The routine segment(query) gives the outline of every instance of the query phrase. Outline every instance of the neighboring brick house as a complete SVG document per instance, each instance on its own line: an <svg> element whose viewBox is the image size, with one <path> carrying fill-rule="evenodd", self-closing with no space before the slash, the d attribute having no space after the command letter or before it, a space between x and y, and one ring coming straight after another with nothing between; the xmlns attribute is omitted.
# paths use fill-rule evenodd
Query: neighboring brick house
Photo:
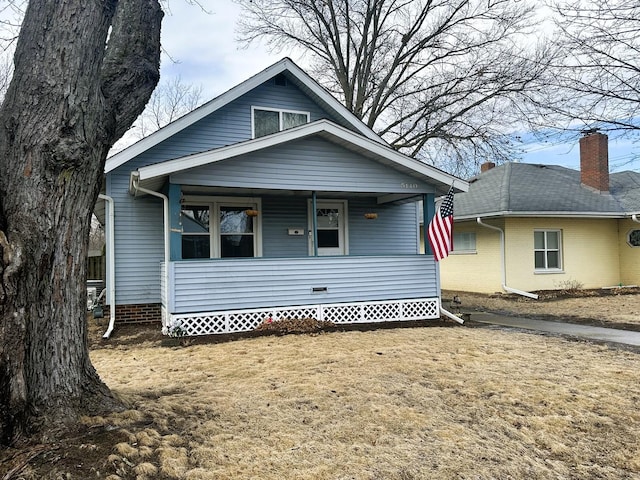
<svg viewBox="0 0 640 480"><path fill-rule="evenodd" d="M455 194L454 253L440 264L442 289L483 292L510 291L533 291L574 287L593 288L640 284L640 173L632 171L609 173L606 135L594 131L580 139L581 171L554 165L538 165L522 163L507 163L497 167L491 163L483 164L480 175L470 180L469 192Z"/></svg>

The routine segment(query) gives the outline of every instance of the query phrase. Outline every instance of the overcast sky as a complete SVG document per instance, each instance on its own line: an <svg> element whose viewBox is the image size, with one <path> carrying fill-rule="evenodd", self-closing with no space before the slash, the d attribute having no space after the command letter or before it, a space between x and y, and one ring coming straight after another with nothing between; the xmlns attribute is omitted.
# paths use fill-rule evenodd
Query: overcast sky
<svg viewBox="0 0 640 480"><path fill-rule="evenodd" d="M281 55L270 55L264 46L255 45L247 49L240 49L235 39L235 25L240 12L239 7L230 0L217 0L213 2L204 1L205 4L214 4L209 14L202 12L199 7L188 4L186 0L171 0L170 10L165 16L162 26L162 44L165 51L162 60L162 76L180 76L185 82L203 86L203 99L210 99L229 89L274 63L284 56L292 56L285 52Z"/></svg>
<svg viewBox="0 0 640 480"><path fill-rule="evenodd" d="M209 14L202 12L199 7L191 5L185 0L170 0L170 10L163 19L162 36L162 43L165 50L162 61L162 74L164 78L180 76L185 83L203 87L202 101L207 101L217 96L262 70L285 56L289 56L304 69L304 60L297 57L294 52L283 52L277 55L268 53L264 45L254 45L247 49L240 49L235 39L235 25L240 12L239 7L230 0L217 0L203 3L214 5ZM524 162L556 164L579 170L579 156L577 144L559 145L539 144L531 142L525 146L529 153L522 158ZM610 171L636 170L640 172L640 160L630 163L632 157L631 150L638 151L639 146L627 141L610 141Z"/></svg>

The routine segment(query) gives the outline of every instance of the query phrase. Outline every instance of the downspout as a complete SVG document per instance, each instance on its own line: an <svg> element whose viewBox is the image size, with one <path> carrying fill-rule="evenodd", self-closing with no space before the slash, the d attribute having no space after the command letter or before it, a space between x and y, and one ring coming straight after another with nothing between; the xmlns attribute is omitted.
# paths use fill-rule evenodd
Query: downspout
<svg viewBox="0 0 640 480"><path fill-rule="evenodd" d="M164 225L164 248L165 280L164 282L165 290L164 298L166 303L166 320L169 316L169 273L170 251L170 234L169 201L167 196L158 192L152 191L139 186L139 177L137 172L132 172L132 185L135 191L136 192L140 192L160 198L163 200Z"/></svg>
<svg viewBox="0 0 640 480"><path fill-rule="evenodd" d="M110 306L110 318L107 330L103 335L103 339L108 339L114 329L116 313L115 296L115 244L114 233L115 225L114 202L112 197L103 194L99 194L99 198L104 200L108 203L109 213L107 218L106 233L107 239L106 248L106 252L109 270L107 300Z"/></svg>
<svg viewBox="0 0 640 480"><path fill-rule="evenodd" d="M640 214L636 213L637 214L632 214L631 219L635 222L640 223L640 218L639 220L638 215L640 215Z"/></svg>
<svg viewBox="0 0 640 480"><path fill-rule="evenodd" d="M476 220L478 224L487 228L495 230L500 232L501 252L501 259L502 281L502 289L507 292L516 294L535 299L538 299L538 295L513 288L506 285L506 273L505 250L505 245L504 232L501 228L490 225L483 223L480 217L477 217Z"/></svg>

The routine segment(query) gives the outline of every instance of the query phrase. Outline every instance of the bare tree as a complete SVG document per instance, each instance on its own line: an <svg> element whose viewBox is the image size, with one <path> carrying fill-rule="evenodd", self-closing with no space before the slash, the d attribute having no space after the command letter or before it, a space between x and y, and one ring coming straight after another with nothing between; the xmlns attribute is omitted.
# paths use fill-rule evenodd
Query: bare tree
<svg viewBox="0 0 640 480"><path fill-rule="evenodd" d="M498 160L509 157L514 152L508 134L517 118L513 103L525 100L523 93L539 87L536 82L550 61L551 53L538 47L532 35L535 22L534 7L525 1L497 0L285 0L236 0L244 10L239 26L239 39L245 46L254 41L265 41L274 52L297 47L311 62L314 76L351 111L398 149L457 173L463 173L487 156Z"/></svg>
<svg viewBox="0 0 640 480"><path fill-rule="evenodd" d="M130 126L143 109L158 81L159 71L161 8L157 0L40 0L28 3L16 47L13 76L0 110L0 306L0 443L8 444L37 427L76 418L79 413L115 407L117 403L92 366L88 355L85 307L86 262L91 215L99 191L107 151Z"/></svg>
<svg viewBox="0 0 640 480"><path fill-rule="evenodd" d="M0 103L4 98L4 96L9 85L11 78L13 69L13 65L10 56L2 53L0 53Z"/></svg>
<svg viewBox="0 0 640 480"><path fill-rule="evenodd" d="M202 86L185 83L180 76L165 80L161 79L157 87L154 91L145 109L136 120L128 132L113 146L112 153L121 150L161 128L198 107L202 102Z"/></svg>
<svg viewBox="0 0 640 480"><path fill-rule="evenodd" d="M556 2L554 6L557 16L556 23L560 32L557 41L562 51L563 62L557 65L554 76L549 79L549 89L539 102L542 110L547 114L546 126L553 127L561 126L568 129L579 130L590 128L629 133L640 133L640 3L634 0L576 0L568 2Z"/></svg>
<svg viewBox="0 0 640 480"><path fill-rule="evenodd" d="M201 103L202 87L184 83L180 76L172 78L165 82L161 82L154 91L144 112L139 118L140 124L140 132L141 138L173 121L196 108Z"/></svg>

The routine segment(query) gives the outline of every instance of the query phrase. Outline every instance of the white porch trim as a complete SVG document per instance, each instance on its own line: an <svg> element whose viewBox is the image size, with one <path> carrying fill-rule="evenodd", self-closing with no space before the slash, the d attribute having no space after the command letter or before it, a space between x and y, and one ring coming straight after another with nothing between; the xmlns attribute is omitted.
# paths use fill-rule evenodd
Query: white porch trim
<svg viewBox="0 0 640 480"><path fill-rule="evenodd" d="M427 298L364 302L271 307L243 310L236 310L182 314L171 314L166 318L167 324L172 326L179 325L185 335L190 336L247 332L255 329L269 319L273 321L292 318L312 318L322 321L330 321L338 325L420 320L436 319L440 318L440 302L437 298Z"/></svg>

